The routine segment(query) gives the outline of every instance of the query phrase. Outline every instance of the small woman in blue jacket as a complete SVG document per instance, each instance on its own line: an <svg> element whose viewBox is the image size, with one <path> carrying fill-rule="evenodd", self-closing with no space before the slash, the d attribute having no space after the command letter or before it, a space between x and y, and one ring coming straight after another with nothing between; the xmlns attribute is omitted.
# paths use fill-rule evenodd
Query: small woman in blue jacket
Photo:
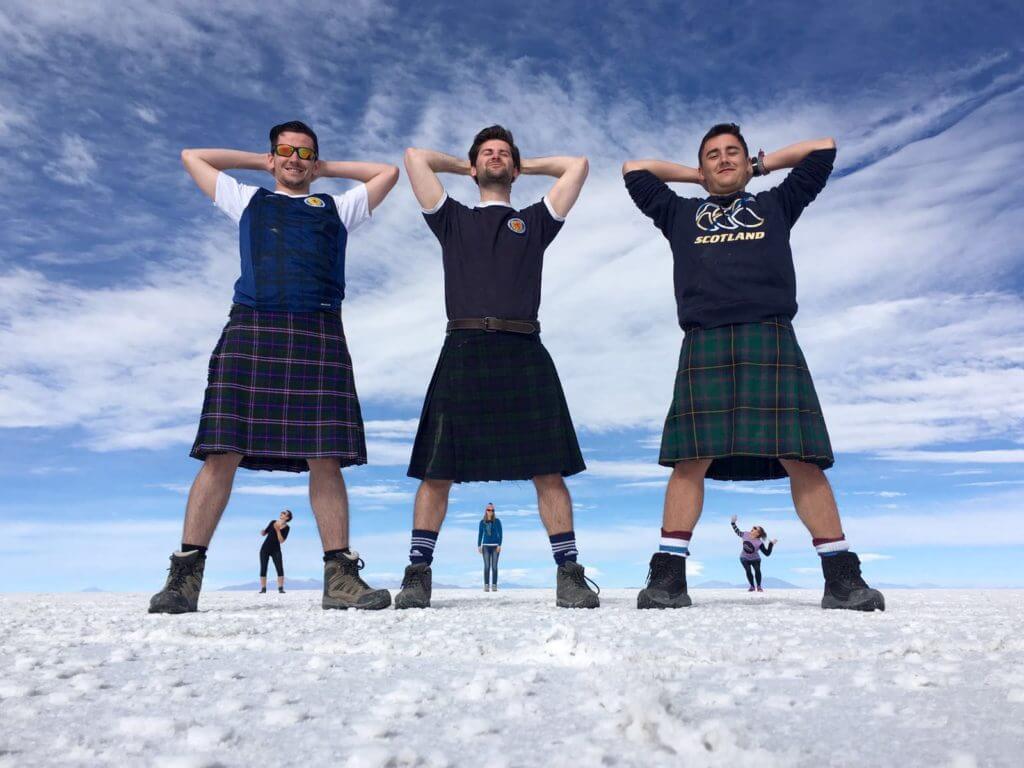
<svg viewBox="0 0 1024 768"><path fill-rule="evenodd" d="M483 555L484 567L484 591L497 591L498 565L498 559L502 542L502 526L500 520L496 517L494 503L488 503L483 518L479 523L478 538L478 551Z"/></svg>

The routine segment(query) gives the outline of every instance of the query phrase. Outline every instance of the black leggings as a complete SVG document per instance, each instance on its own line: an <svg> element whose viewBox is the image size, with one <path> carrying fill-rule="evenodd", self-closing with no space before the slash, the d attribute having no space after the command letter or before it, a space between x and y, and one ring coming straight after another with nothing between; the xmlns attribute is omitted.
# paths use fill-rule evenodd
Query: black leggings
<svg viewBox="0 0 1024 768"><path fill-rule="evenodd" d="M284 576L283 560L281 549L271 550L261 548L260 553L260 578L266 578L268 569L268 562L272 557L274 564L275 570L279 578Z"/></svg>
<svg viewBox="0 0 1024 768"><path fill-rule="evenodd" d="M751 587L755 587L755 577L756 579L756 586L760 587L762 582L761 567L761 563L760 559L756 560L749 560L741 559L746 575L748 582Z"/></svg>

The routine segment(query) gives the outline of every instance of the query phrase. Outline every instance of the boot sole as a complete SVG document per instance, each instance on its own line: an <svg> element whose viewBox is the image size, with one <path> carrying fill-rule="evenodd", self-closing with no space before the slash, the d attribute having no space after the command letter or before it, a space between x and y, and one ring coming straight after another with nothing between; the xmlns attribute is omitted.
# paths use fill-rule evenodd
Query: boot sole
<svg viewBox="0 0 1024 768"><path fill-rule="evenodd" d="M395 610L416 609L424 609L430 607L430 599L424 602L418 601L396 599L394 604Z"/></svg>
<svg viewBox="0 0 1024 768"><path fill-rule="evenodd" d="M684 593L674 598L667 598L663 600L654 598L645 591L638 593L637 604L637 609L671 609L689 607L692 605L692 601L688 594Z"/></svg>
<svg viewBox="0 0 1024 768"><path fill-rule="evenodd" d="M153 614L168 614L175 615L193 612L197 612L197 608L164 607L154 606L151 605L148 610L148 613Z"/></svg>
<svg viewBox="0 0 1024 768"><path fill-rule="evenodd" d="M556 607L575 609L591 609L598 608L600 605L599 601L589 602L583 602L575 603L565 600L558 599L556 602Z"/></svg>
<svg viewBox="0 0 1024 768"><path fill-rule="evenodd" d="M361 610L381 610L391 606L391 597L389 592L383 591L382 595L364 603L352 602L346 601L340 598L333 598L325 596L322 600L322 608L325 610L346 610L350 609Z"/></svg>
<svg viewBox="0 0 1024 768"><path fill-rule="evenodd" d="M868 612L878 611L885 612L884 598L880 596L878 598L872 597L857 603L844 603L831 596L825 596L822 600L821 605L822 609L841 609Z"/></svg>

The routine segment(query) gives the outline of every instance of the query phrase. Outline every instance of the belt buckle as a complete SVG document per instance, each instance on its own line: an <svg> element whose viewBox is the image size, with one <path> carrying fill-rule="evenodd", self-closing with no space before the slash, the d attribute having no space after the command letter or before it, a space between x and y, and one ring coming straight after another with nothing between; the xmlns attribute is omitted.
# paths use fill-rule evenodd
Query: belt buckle
<svg viewBox="0 0 1024 768"><path fill-rule="evenodd" d="M497 331L497 327L491 327L492 321L497 321L499 318L489 317L483 317L484 328L485 332L492 332L492 333Z"/></svg>

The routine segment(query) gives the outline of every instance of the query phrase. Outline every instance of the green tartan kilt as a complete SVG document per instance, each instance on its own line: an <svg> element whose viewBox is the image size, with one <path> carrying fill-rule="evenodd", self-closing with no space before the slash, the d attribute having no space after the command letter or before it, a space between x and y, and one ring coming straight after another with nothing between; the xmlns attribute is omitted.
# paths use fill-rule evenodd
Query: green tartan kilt
<svg viewBox="0 0 1024 768"><path fill-rule="evenodd" d="M718 480L760 480L786 477L780 458L800 460L828 469L834 462L830 441L814 385L789 320L778 318L766 321L687 331L682 345L672 404L663 431L659 463L667 467L688 459L713 459L706 476Z"/></svg>
<svg viewBox="0 0 1024 768"><path fill-rule="evenodd" d="M418 479L445 479L457 482L499 480L524 480L543 474L573 475L586 469L556 369L538 336L461 329L448 334L426 396L407 474Z"/></svg>

